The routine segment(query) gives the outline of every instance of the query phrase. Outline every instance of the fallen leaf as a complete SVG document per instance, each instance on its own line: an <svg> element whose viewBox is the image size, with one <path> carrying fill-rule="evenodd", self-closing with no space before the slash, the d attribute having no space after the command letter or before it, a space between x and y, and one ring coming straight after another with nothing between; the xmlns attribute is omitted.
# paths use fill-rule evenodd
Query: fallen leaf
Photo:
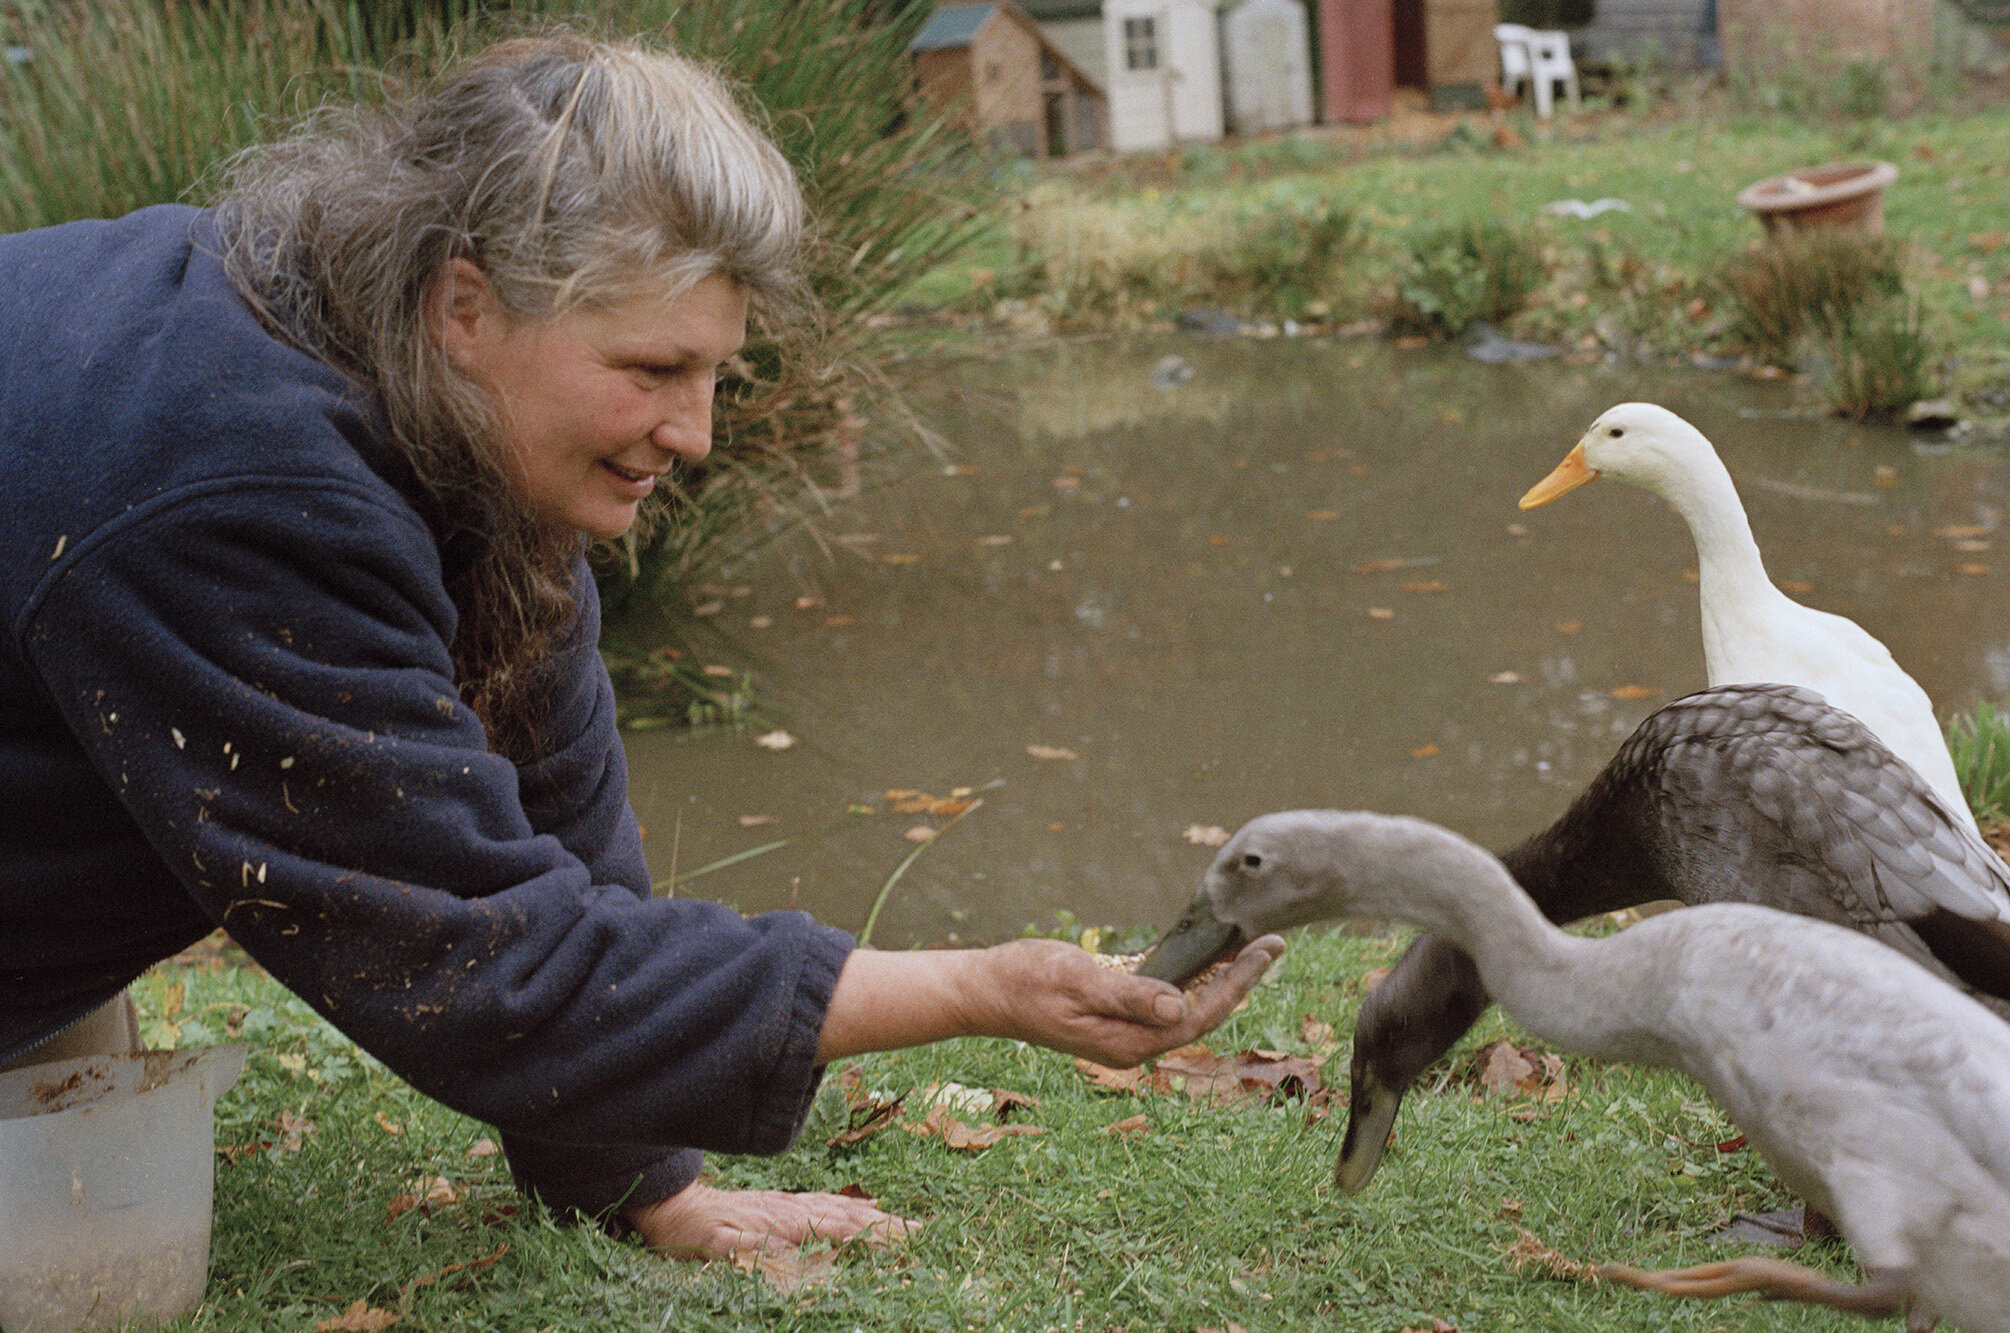
<svg viewBox="0 0 2010 1333"><path fill-rule="evenodd" d="M1208 544L1212 547L1223 547L1229 544L1230 540L1226 535L1209 535Z"/></svg>
<svg viewBox="0 0 2010 1333"><path fill-rule="evenodd" d="M1610 697L1616 700L1629 701L1656 697L1662 692L1656 688L1637 685L1623 685L1610 691Z"/></svg>
<svg viewBox="0 0 2010 1333"><path fill-rule="evenodd" d="M1336 1031L1328 1022L1311 1015L1305 1015L1301 1022L1300 1037L1322 1062L1326 1058L1338 1050L1341 1043Z"/></svg>
<svg viewBox="0 0 2010 1333"><path fill-rule="evenodd" d="M713 678L730 678L736 674L732 667L721 664L707 664L702 667L702 675Z"/></svg>
<svg viewBox="0 0 2010 1333"><path fill-rule="evenodd" d="M747 828L765 826L781 823L779 817L767 814L743 814L738 817L739 826Z"/></svg>
<svg viewBox="0 0 2010 1333"><path fill-rule="evenodd" d="M1481 1047L1473 1056L1474 1081L1489 1098L1532 1098L1546 1104L1561 1101L1567 1090L1562 1056L1533 1047L1521 1047L1505 1039ZM1535 1113L1531 1112L1525 1118L1533 1118Z"/></svg>
<svg viewBox="0 0 2010 1333"><path fill-rule="evenodd" d="M1011 544L1015 539L1012 535L989 535L977 539L977 545L985 547L1000 547Z"/></svg>
<svg viewBox="0 0 2010 1333"><path fill-rule="evenodd" d="M1141 1067L1121 1069L1101 1065L1076 1056L1073 1062L1077 1070L1095 1086L1111 1091L1131 1093L1141 1091L1149 1084L1150 1074Z"/></svg>
<svg viewBox="0 0 2010 1333"><path fill-rule="evenodd" d="M932 827L924 825L919 825L908 828L903 835L906 840L918 843L924 843L932 841L937 835L937 830Z"/></svg>
<svg viewBox="0 0 2010 1333"><path fill-rule="evenodd" d="M499 1145L492 1139L484 1137L471 1146L465 1154L467 1158L472 1159L495 1155L501 1151Z"/></svg>
<svg viewBox="0 0 2010 1333"><path fill-rule="evenodd" d="M1505 1251L1517 1272L1534 1267L1540 1276L1575 1282L1596 1282L1597 1278L1594 1266L1569 1258L1550 1248L1525 1228L1518 1228L1518 1240Z"/></svg>
<svg viewBox="0 0 2010 1333"><path fill-rule="evenodd" d="M851 1066L840 1083L846 1099L847 1127L827 1140L827 1146L849 1145L863 1142L895 1122L904 1104L905 1094L889 1099L884 1099L865 1089L856 1066Z"/></svg>
<svg viewBox="0 0 2010 1333"><path fill-rule="evenodd" d="M805 610L817 608L823 604L823 599L813 595L802 595L795 598L792 604L796 610Z"/></svg>
<svg viewBox="0 0 2010 1333"><path fill-rule="evenodd" d="M1379 607L1369 607L1366 612L1371 618L1382 620L1390 620L1394 618L1395 613L1392 609Z"/></svg>
<svg viewBox="0 0 2010 1333"><path fill-rule="evenodd" d="M908 789L896 789L885 792L889 812L901 814L927 814L944 817L960 814L980 804L979 800L965 796L939 798L925 792Z"/></svg>
<svg viewBox="0 0 2010 1333"><path fill-rule="evenodd" d="M317 1125L311 1118L296 1115L288 1110L282 1108L274 1119L280 1134L279 1145L283 1151L292 1152L297 1151L303 1146L304 1140L316 1133Z"/></svg>
<svg viewBox="0 0 2010 1333"><path fill-rule="evenodd" d="M379 1110L374 1113L375 1122L387 1133L393 1135L399 1135L403 1133L402 1127L389 1119L385 1111Z"/></svg>
<svg viewBox="0 0 2010 1333"><path fill-rule="evenodd" d="M780 751L791 747L798 742L788 731L778 729L754 738L756 745L772 751Z"/></svg>
<svg viewBox="0 0 2010 1333"><path fill-rule="evenodd" d="M1812 583L1802 580L1781 579L1778 586L1783 590L1790 593L1804 595L1812 592L1815 587Z"/></svg>
<svg viewBox="0 0 2010 1333"><path fill-rule="evenodd" d="M1414 748L1410 752L1410 757L1419 759L1429 757L1439 753L1439 748L1434 744L1427 744Z"/></svg>
<svg viewBox="0 0 2010 1333"><path fill-rule="evenodd" d="M1069 749L1036 744L1026 746L1026 751L1031 757L1041 760L1073 760L1077 758L1076 753Z"/></svg>
<svg viewBox="0 0 2010 1333"><path fill-rule="evenodd" d="M1364 994L1371 990L1383 980L1391 971L1391 967L1385 966L1371 969L1361 975L1360 982L1361 989Z"/></svg>
<svg viewBox="0 0 2010 1333"><path fill-rule="evenodd" d="M918 564L920 560L920 555L912 553L889 553L879 558L883 563L894 565L911 565Z"/></svg>
<svg viewBox="0 0 2010 1333"><path fill-rule="evenodd" d="M1489 1096L1513 1096L1522 1091L1524 1080L1534 1077L1536 1066L1508 1041L1496 1041L1485 1048L1485 1058L1480 1072L1479 1083Z"/></svg>
<svg viewBox="0 0 2010 1333"><path fill-rule="evenodd" d="M1523 678L1518 672L1510 671L1501 671L1489 677L1489 683L1502 684L1511 684L1520 683Z"/></svg>
<svg viewBox="0 0 2010 1333"><path fill-rule="evenodd" d="M1202 826L1195 824L1188 827L1181 836L1191 844L1200 846L1217 847L1224 845L1228 840L1230 835L1228 831L1220 826Z"/></svg>
<svg viewBox="0 0 2010 1333"><path fill-rule="evenodd" d="M1329 509L1322 509L1309 512L1306 517L1311 521L1320 522L1337 521L1341 516L1339 510Z"/></svg>
<svg viewBox="0 0 2010 1333"><path fill-rule="evenodd" d="M993 1089L991 1093L992 1101L992 1113L995 1119L1005 1122L1015 1110L1037 1108L1041 1103L1039 1098L1005 1089Z"/></svg>
<svg viewBox="0 0 2010 1333"><path fill-rule="evenodd" d="M1552 627L1555 632L1567 635L1573 635L1579 632L1581 628L1581 623L1574 621L1561 621L1553 623Z"/></svg>
<svg viewBox="0 0 2010 1333"><path fill-rule="evenodd" d="M369 1307L364 1299L356 1299L342 1315L316 1322L314 1327L324 1333L374 1333L397 1324L401 1318L396 1312Z"/></svg>
<svg viewBox="0 0 2010 1333"><path fill-rule="evenodd" d="M1447 591L1449 587L1442 580L1432 580L1404 582L1400 585L1404 590L1417 593L1431 593Z"/></svg>
<svg viewBox="0 0 2010 1333"><path fill-rule="evenodd" d="M731 1255L735 1267L763 1278L781 1295L793 1295L814 1287L825 1285L834 1280L838 1253L836 1248L773 1250L756 1247L735 1249Z"/></svg>
<svg viewBox="0 0 2010 1333"><path fill-rule="evenodd" d="M1098 1132L1115 1137L1141 1137L1149 1133L1149 1118L1143 1113L1138 1113L1102 1127Z"/></svg>
<svg viewBox="0 0 2010 1333"><path fill-rule="evenodd" d="M961 1151L982 1151L1010 1137L1045 1134L1045 1127L1022 1124L997 1124L973 1127L956 1120L947 1105L939 1104L930 1109L922 1121L903 1123L903 1128L922 1137L937 1137L949 1148Z"/></svg>

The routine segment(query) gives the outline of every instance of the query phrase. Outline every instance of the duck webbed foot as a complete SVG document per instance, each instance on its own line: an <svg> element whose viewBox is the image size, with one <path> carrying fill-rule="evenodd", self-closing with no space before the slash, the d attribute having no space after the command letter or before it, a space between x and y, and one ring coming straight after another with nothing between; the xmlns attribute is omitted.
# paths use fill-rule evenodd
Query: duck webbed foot
<svg viewBox="0 0 2010 1333"><path fill-rule="evenodd" d="M1910 1286L1904 1273L1888 1270L1873 1274L1871 1281L1861 1285L1844 1282L1808 1268L1769 1256L1745 1256L1681 1269L1645 1270L1622 1264L1599 1265L1598 1276L1627 1285L1677 1297L1712 1298L1755 1291L1769 1299L1794 1300L1867 1316L1887 1316L1906 1312L1911 1302ZM1929 1316L1923 1324L1908 1321L1908 1333L1924 1333L1934 1322Z"/></svg>

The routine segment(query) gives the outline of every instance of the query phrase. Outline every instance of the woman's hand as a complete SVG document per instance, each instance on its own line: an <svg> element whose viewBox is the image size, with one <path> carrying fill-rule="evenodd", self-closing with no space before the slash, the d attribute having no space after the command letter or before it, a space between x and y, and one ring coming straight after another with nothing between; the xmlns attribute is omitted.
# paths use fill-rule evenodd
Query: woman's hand
<svg viewBox="0 0 2010 1333"><path fill-rule="evenodd" d="M847 959L828 1007L819 1049L819 1063L865 1052L893 1049L962 1036L995 1036L1021 1040L1116 1067L1129 1067L1159 1053L1190 1042L1225 1019L1285 947L1281 937L1270 934L1247 945L1220 976L1190 996L1165 982L1106 969L1078 947L1052 940L1021 940L980 950L856 951Z"/></svg>
<svg viewBox="0 0 2010 1333"><path fill-rule="evenodd" d="M1081 949L1057 941L1026 939L981 951L990 974L971 997L974 1024L980 1033L1019 1039L1113 1067L1131 1067L1159 1053L1187 1044L1224 1021L1284 949L1283 938L1271 934L1246 945L1223 974L1189 996L1165 981L1131 975L1102 966Z"/></svg>
<svg viewBox="0 0 2010 1333"><path fill-rule="evenodd" d="M623 1215L651 1248L672 1257L688 1259L723 1259L742 1249L787 1251L819 1239L840 1243L860 1237L873 1244L903 1237L921 1225L882 1211L870 1201L839 1194L717 1189L700 1181L658 1202L629 1210Z"/></svg>

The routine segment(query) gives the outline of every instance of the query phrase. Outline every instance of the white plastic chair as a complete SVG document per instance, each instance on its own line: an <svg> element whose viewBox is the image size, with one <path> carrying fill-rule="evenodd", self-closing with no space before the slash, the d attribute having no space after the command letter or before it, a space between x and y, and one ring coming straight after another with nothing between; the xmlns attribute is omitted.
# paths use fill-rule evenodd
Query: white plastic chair
<svg viewBox="0 0 2010 1333"><path fill-rule="evenodd" d="M1532 32L1527 44L1537 117L1546 119L1551 115L1554 84L1564 84L1571 110L1575 113L1580 107L1580 88L1578 75L1570 51L1568 33L1558 30Z"/></svg>
<svg viewBox="0 0 2010 1333"><path fill-rule="evenodd" d="M1500 49L1501 81L1503 92L1512 94L1523 80L1532 81L1532 66L1529 53L1529 41L1536 35L1534 30L1524 25L1503 23L1495 26L1493 32Z"/></svg>

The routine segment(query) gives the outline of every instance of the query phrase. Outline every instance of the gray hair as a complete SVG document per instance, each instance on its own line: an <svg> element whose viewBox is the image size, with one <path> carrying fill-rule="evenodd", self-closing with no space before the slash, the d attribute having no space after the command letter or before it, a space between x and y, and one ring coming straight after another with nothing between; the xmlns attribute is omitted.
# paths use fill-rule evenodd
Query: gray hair
<svg viewBox="0 0 2010 1333"><path fill-rule="evenodd" d="M325 108L284 139L246 151L225 168L221 214L225 265L240 293L273 331L338 369L381 406L394 443L412 469L420 507L444 543L479 514L486 554L453 592L462 617L453 652L462 690L509 753L524 749L525 670L577 614L569 586L578 535L543 531L515 499L503 428L490 393L458 369L432 336L425 310L437 274L454 258L476 263L512 320L536 321L579 306L602 306L652 293L672 302L708 275L723 274L744 289L756 314L776 321L800 308L795 260L804 228L804 199L788 164L716 75L678 54L561 31L505 40L447 70L428 86L380 105Z"/></svg>

